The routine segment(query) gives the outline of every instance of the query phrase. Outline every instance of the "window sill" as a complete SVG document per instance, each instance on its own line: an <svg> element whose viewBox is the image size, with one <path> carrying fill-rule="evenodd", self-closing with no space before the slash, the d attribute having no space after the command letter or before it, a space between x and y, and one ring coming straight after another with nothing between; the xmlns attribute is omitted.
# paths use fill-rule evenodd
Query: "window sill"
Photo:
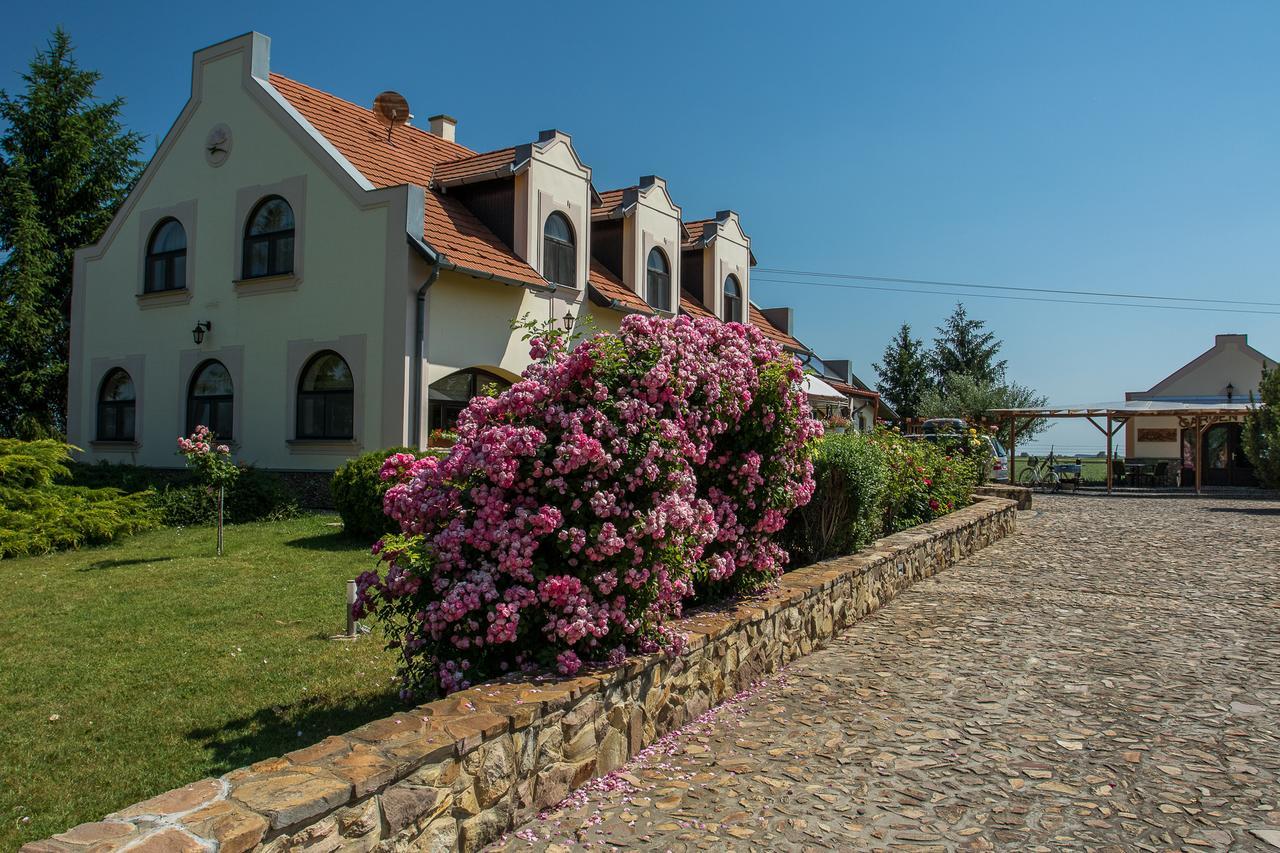
<svg viewBox="0 0 1280 853"><path fill-rule="evenodd" d="M293 273L282 274L233 280L234 289L237 296L249 296L270 293L287 292L296 290L301 282L301 277Z"/></svg>
<svg viewBox="0 0 1280 853"><path fill-rule="evenodd" d="M312 453L350 455L362 449L361 443L356 439L290 439L286 441L291 454L314 454Z"/></svg>
<svg viewBox="0 0 1280 853"><path fill-rule="evenodd" d="M136 299L140 308L147 309L190 303L192 296L192 290L185 288L179 288L170 290L148 292L136 294Z"/></svg>
<svg viewBox="0 0 1280 853"><path fill-rule="evenodd" d="M140 448L140 443L135 440L100 440L96 439L89 442L91 448L104 451L116 451L127 452L134 451Z"/></svg>

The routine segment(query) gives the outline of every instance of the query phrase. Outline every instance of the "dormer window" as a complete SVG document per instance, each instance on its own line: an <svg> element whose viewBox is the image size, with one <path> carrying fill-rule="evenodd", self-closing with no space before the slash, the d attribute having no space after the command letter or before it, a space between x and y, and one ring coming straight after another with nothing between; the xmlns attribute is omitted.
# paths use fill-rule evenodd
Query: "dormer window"
<svg viewBox="0 0 1280 853"><path fill-rule="evenodd" d="M653 308L663 311L671 311L671 276L669 263L664 253L659 248L653 248L648 255L647 268L646 300Z"/></svg>
<svg viewBox="0 0 1280 853"><path fill-rule="evenodd" d="M187 241L184 228L177 219L169 218L162 221L154 230L148 243L144 279L144 292L149 293L182 289L186 287L186 271Z"/></svg>
<svg viewBox="0 0 1280 853"><path fill-rule="evenodd" d="M736 276L731 274L725 279L723 291L723 318L725 322L743 322L743 299L741 285Z"/></svg>
<svg viewBox="0 0 1280 853"><path fill-rule="evenodd" d="M551 283L570 287L577 287L575 241L572 227L568 219L560 212L553 212L547 217L544 227L543 264L543 277Z"/></svg>

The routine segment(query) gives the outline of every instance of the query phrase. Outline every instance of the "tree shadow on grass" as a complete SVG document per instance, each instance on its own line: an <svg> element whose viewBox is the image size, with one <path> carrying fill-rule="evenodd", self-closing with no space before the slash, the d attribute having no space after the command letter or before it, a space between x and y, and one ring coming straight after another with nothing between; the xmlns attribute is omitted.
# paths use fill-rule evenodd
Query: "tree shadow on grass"
<svg viewBox="0 0 1280 853"><path fill-rule="evenodd" d="M191 730L184 736L209 750L212 758L211 774L218 775L255 762L314 744L331 735L342 734L368 722L385 717L406 707L394 692L371 696L367 695L334 700L328 697L307 697L290 704L265 707L218 726Z"/></svg>
<svg viewBox="0 0 1280 853"><path fill-rule="evenodd" d="M167 562L176 558L170 556L160 556L156 557L143 557L127 559L104 559L78 568L77 572L84 572L120 568L131 566Z"/></svg>
<svg viewBox="0 0 1280 853"><path fill-rule="evenodd" d="M350 552L371 546L373 542L365 542L357 537L349 536L338 527L333 532L299 537L283 542L288 547L306 550L332 552Z"/></svg>

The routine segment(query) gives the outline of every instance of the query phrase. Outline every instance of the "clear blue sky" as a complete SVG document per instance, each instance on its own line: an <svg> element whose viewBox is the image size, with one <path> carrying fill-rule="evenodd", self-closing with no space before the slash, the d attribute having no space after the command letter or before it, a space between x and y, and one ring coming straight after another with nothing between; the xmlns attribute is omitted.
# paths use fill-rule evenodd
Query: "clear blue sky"
<svg viewBox="0 0 1280 853"><path fill-rule="evenodd" d="M188 95L190 54L200 47L254 28L273 37L272 69L364 104L386 87L404 92L419 118L443 111L460 118L459 141L481 150L528 140L549 126L570 131L601 189L632 183L639 174L662 174L689 218L727 207L740 211L761 266L931 279L1280 302L1280 5L1272 2L886 3L779 4L401 4L249 3L183 4L162 12L152 3L22 3L8 10L0 38L0 88L18 87L17 74L58 22L70 29L82 64L103 71L102 93L127 97L126 122L157 143ZM1105 308L969 298L964 301L1003 338L1012 376L1062 403L1110 399L1147 387L1211 345L1215 332L1245 332L1261 351L1280 358L1280 316ZM851 359L868 382L885 342L904 319L926 337L951 309L955 297L755 283L751 294L760 305L793 305L801 338L827 357ZM1055 426L1049 441L1102 449L1099 435L1085 424Z"/></svg>

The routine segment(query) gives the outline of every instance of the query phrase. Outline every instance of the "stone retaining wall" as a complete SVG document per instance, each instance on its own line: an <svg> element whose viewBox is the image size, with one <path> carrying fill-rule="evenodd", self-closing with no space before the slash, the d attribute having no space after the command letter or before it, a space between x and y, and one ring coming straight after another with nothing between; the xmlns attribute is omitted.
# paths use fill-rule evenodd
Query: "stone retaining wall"
<svg viewBox="0 0 1280 853"><path fill-rule="evenodd" d="M312 746L177 789L48 839L26 845L23 851L210 851L233 853L249 850L476 850L565 796L591 778L617 769L639 750L801 655L805 655L915 582L932 575L1010 533L1016 524L1016 504L1003 499L979 499L971 506L937 521L878 540L864 552L788 572L774 592L684 619L676 626L688 635L688 648L674 660L661 655L635 656L621 666L571 678L533 677L481 685L325 740Z"/></svg>
<svg viewBox="0 0 1280 853"><path fill-rule="evenodd" d="M1032 492L1030 488L1022 486L992 483L987 483L978 487L974 493L980 496L1001 498L1012 500L1016 503L1019 510L1029 510L1032 506Z"/></svg>

